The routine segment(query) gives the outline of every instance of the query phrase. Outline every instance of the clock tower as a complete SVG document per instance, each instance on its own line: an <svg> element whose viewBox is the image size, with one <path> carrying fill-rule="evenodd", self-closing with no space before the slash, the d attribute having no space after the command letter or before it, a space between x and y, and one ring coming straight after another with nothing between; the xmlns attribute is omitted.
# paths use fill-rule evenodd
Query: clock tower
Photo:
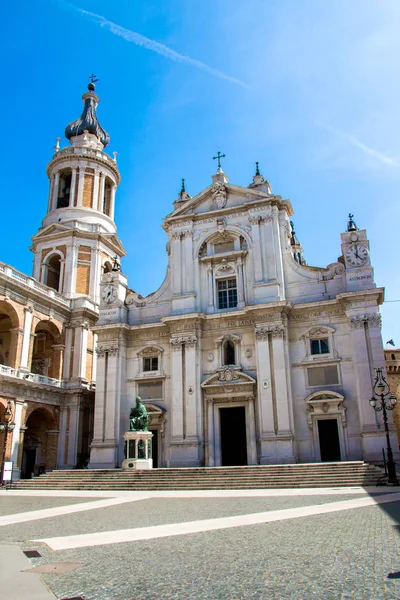
<svg viewBox="0 0 400 600"><path fill-rule="evenodd" d="M356 225L353 219L353 215L349 213L349 219L347 227L347 231L341 234L342 249L346 270L346 275L347 291L376 288L376 284L374 282L373 269L370 262L369 243L365 230L359 230Z"/></svg>

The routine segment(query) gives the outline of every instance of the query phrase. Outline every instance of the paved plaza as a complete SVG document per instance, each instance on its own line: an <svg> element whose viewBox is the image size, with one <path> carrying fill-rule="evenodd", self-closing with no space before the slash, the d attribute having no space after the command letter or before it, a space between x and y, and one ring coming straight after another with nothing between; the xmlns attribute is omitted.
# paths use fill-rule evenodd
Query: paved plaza
<svg viewBox="0 0 400 600"><path fill-rule="evenodd" d="M1 600L42 600L80 598L87 600L182 600L189 599L230 600L306 600L310 599L395 600L400 599L400 491L384 488L344 488L338 489L264 490L188 492L86 492L1 490L0 495L0 563L3 569L0 596ZM37 550L41 556L28 558L23 552Z"/></svg>

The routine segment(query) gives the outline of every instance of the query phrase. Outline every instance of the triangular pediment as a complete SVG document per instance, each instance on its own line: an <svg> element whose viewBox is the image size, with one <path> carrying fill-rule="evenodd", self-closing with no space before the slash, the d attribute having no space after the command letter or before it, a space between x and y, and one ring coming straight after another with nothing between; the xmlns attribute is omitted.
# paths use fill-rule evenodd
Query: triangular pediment
<svg viewBox="0 0 400 600"><path fill-rule="evenodd" d="M62 233L70 233L72 228L67 226L59 223L52 223L43 228L39 230L39 232L32 237L32 241L38 241L49 236L58 235Z"/></svg>
<svg viewBox="0 0 400 600"><path fill-rule="evenodd" d="M223 184L213 183L194 197L183 202L176 202L174 211L167 216L165 221L179 217L186 217L211 213L219 213L242 207L261 202L272 203L285 203L290 207L288 213L292 214L291 206L288 200L283 201L281 197L272 195L265 192L257 190L234 185L227 183Z"/></svg>

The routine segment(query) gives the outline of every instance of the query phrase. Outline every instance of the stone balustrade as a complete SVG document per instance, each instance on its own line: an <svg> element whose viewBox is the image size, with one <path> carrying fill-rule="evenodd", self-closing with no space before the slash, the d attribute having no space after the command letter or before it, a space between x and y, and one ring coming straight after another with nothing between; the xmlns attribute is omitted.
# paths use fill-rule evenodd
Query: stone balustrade
<svg viewBox="0 0 400 600"><path fill-rule="evenodd" d="M26 275L20 272L8 265L4 263L0 263L0 274L4 274L5 276L15 280L29 288L33 288L41 294L54 299L59 302L69 307L71 302L53 289L37 281L32 277Z"/></svg>
<svg viewBox="0 0 400 600"><path fill-rule="evenodd" d="M62 388L64 383L60 380L46 376L41 374L31 373L27 373L11 367L10 366L2 365L0 363L0 375L3 375L37 383Z"/></svg>

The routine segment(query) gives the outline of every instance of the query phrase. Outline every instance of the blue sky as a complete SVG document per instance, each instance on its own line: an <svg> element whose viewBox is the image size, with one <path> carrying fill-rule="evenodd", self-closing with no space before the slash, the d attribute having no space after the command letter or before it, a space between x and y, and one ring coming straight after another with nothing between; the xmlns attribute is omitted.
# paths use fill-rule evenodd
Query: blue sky
<svg viewBox="0 0 400 600"><path fill-rule="evenodd" d="M3 91L0 97L2 124L3 217L1 260L31 274L32 256L28 249L30 237L38 230L47 206L48 182L45 169L57 137L63 138L65 124L79 116L88 75L93 72L101 79L96 87L100 97L99 120L112 137L108 152L117 151L122 180L117 196L116 217L118 232L129 254L122 265L132 288L144 295L154 291L163 281L167 262L165 252L166 236L159 224L170 211L179 190L181 177L185 177L188 192L193 196L209 184L216 165L212 158L218 149L225 153L224 169L232 183L247 186L251 180L256 159L275 193L290 199L295 210L294 221L309 264L324 267L340 256L340 232L345 230L349 210L354 213L358 227L367 229L377 284L386 287L386 300L400 300L400 285L397 273L400 164L400 36L400 3L396 0L334 0L166 0L76 0L75 5L57 0L22 0L2 5L2 51ZM383 309L383 341L393 338L400 347L399 303L386 303Z"/></svg>

